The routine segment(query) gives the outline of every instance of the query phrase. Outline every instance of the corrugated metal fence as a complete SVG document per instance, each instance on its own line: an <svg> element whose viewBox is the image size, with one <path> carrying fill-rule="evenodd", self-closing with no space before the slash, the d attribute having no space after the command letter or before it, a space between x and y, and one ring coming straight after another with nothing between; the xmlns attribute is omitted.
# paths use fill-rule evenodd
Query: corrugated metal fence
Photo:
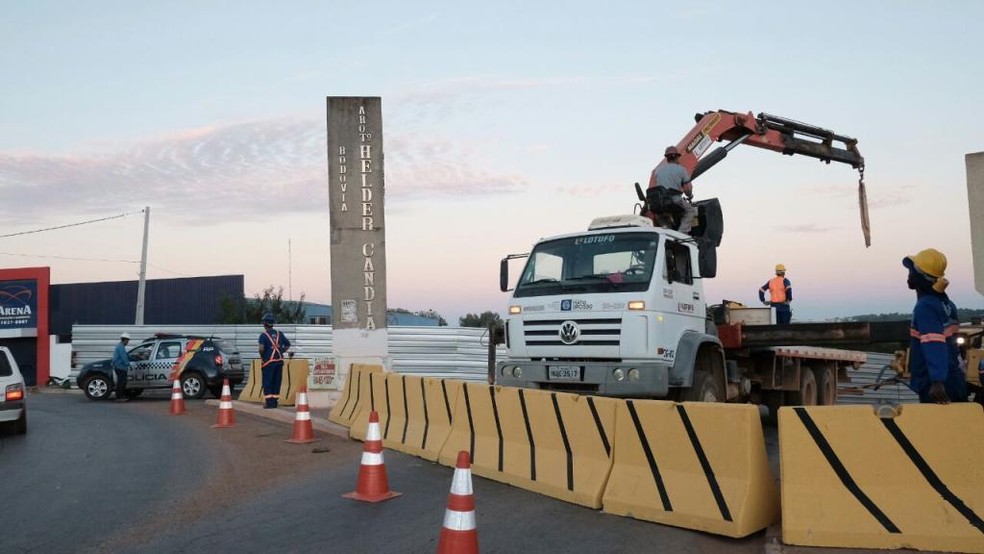
<svg viewBox="0 0 984 554"><path fill-rule="evenodd" d="M487 380L488 344L487 333L484 329L428 326L410 327L388 327L389 353L394 371L431 377L454 378L476 381ZM72 343L76 358L76 369L86 363L111 357L112 351L122 332L128 332L132 336L131 347L143 339L158 333L216 336L233 342L241 353L247 368L252 360L258 358L257 339L263 328L256 325L225 325L207 326L175 325L131 326L74 325L72 329ZM292 344L297 356L312 359L332 356L332 327L321 325L278 325L277 329L285 333ZM500 347L497 352L497 359L505 359L505 350Z"/></svg>
<svg viewBox="0 0 984 554"><path fill-rule="evenodd" d="M484 329L453 327L400 327L388 327L390 357L394 371L432 377L485 381L487 377L487 335ZM133 338L131 345L156 333L213 335L235 342L247 367L258 355L256 346L261 327L254 325L190 326L126 326L74 325L72 335L77 368L86 363L110 357L121 332L127 331ZM868 360L859 370L848 370L852 383L839 383L839 404L918 403L918 397L904 385L887 385L875 390L871 388L857 390L858 386L874 383L883 367L894 359L891 354L868 353ZM278 329L286 333L299 357L314 358L330 357L332 353L332 327L323 325L279 325ZM497 348L497 359L506 360L504 347ZM893 373L887 369L881 378L893 377Z"/></svg>
<svg viewBox="0 0 984 554"><path fill-rule="evenodd" d="M867 353L867 363L857 370L848 370L852 383L840 383L838 391L838 404L918 403L918 396L907 387L900 384L887 385L880 387L876 390L874 388L856 389L858 387L876 383L881 370L893 360L894 356L890 354L878 353ZM888 369L881 374L881 379L884 380L895 376L894 370Z"/></svg>

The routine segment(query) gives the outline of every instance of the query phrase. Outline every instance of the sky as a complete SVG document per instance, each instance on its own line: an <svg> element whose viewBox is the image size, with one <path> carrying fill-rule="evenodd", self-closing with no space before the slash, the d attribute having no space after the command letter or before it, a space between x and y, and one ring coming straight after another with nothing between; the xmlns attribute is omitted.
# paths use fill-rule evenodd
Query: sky
<svg viewBox="0 0 984 554"><path fill-rule="evenodd" d="M670 3L664 2L393 2L300 1L58 2L4 2L0 35L0 267L50 266L53 284L137 279L146 206L150 207L147 278L243 274L249 297L273 284L294 299L331 303L325 108L327 96L380 96L383 108L388 307L438 311L453 325L464 313L505 312L509 297L498 289L498 261L507 254L525 252L541 237L581 230L595 217L632 212L636 198L632 183L646 183L665 146L678 143L704 111L765 112L813 124L859 140L871 213L872 246L865 248L860 228L854 168L742 146L695 181L695 199L719 197L726 220L716 279L705 280L706 297L752 303L777 262L785 264L794 288L794 320L815 320L860 314L909 311L914 303L900 260L928 246L947 254L951 296L960 308L984 308L984 298L974 290L964 155L984 150L981 128L984 3L969 1L883 1ZM113 217L99 222L22 235L6 235Z"/></svg>

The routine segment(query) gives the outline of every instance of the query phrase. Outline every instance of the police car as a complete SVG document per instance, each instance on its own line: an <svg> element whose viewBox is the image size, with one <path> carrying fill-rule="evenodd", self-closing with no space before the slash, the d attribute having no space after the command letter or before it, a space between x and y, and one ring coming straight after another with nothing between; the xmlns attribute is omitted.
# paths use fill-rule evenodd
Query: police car
<svg viewBox="0 0 984 554"><path fill-rule="evenodd" d="M172 373L176 372L185 398L200 399L209 391L216 397L220 396L224 378L228 379L231 387L242 383L244 376L242 359L234 344L218 337L207 337L183 335L158 334L143 341L137 346L128 351L130 366L126 387L126 396L131 399L140 395L144 390L168 388L172 387ZM93 400L105 400L111 396L115 388L115 378L110 358L86 364L80 371L76 381L87 397Z"/></svg>

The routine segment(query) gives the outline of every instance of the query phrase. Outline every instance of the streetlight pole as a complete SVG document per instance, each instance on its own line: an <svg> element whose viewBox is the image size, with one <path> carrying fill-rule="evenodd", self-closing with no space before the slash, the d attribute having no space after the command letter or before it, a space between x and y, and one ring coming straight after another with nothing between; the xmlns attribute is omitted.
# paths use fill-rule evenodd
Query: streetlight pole
<svg viewBox="0 0 984 554"><path fill-rule="evenodd" d="M138 286L135 321L135 325L144 325L145 290L146 282L146 271L148 248L148 237L150 209L148 205L144 210L145 217L144 224L143 241Z"/></svg>

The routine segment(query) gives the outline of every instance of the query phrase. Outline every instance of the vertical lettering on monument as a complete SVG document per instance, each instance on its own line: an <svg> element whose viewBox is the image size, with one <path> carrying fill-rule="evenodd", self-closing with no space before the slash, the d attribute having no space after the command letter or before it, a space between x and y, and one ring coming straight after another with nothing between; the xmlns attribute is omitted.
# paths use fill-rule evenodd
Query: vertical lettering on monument
<svg viewBox="0 0 984 554"><path fill-rule="evenodd" d="M359 134L361 143L359 150L359 162L361 181L362 232L374 232L373 220L372 168L373 166L372 145L368 143L372 136L367 130L366 111L364 106L359 107ZM374 280L373 257L375 249L373 242L364 242L362 249L364 261L363 265L365 318L364 329L369 330L377 329L372 309L372 303L376 295Z"/></svg>

